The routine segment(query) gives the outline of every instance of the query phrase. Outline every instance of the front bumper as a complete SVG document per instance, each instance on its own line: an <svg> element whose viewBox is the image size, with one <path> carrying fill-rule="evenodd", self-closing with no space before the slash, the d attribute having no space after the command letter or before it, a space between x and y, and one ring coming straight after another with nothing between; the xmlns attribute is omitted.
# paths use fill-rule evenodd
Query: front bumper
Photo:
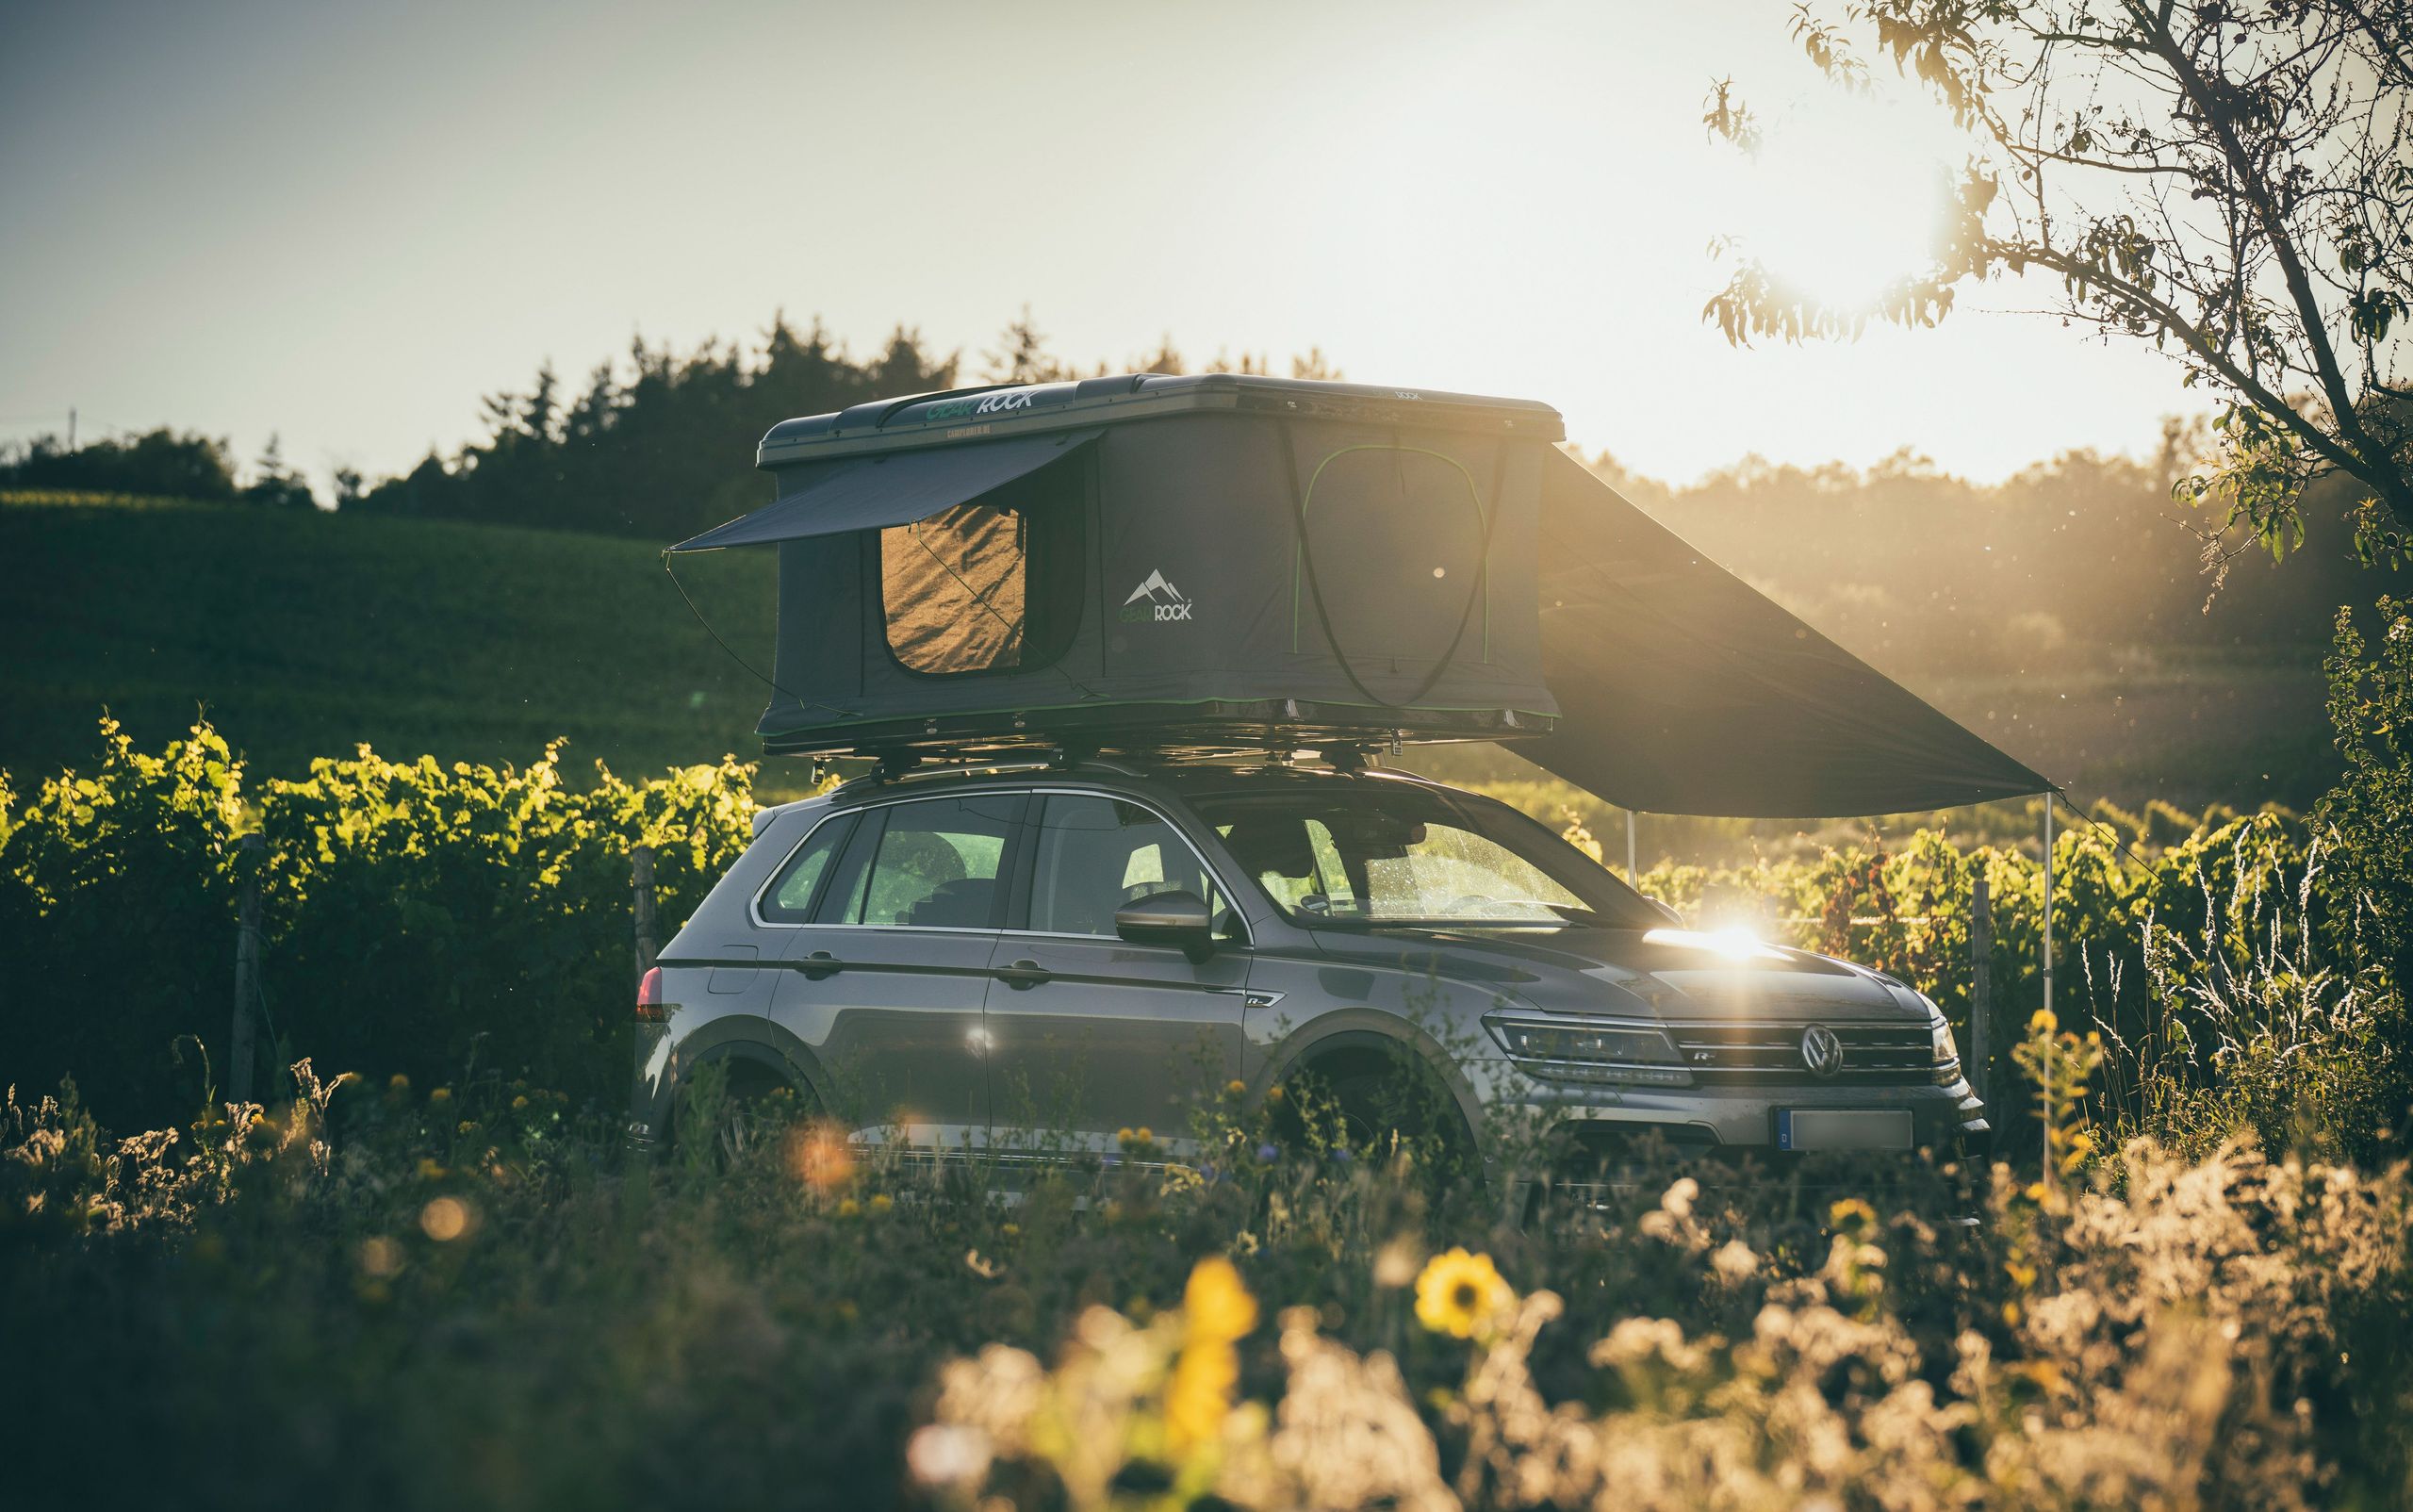
<svg viewBox="0 0 2413 1512"><path fill-rule="evenodd" d="M1963 1078L1949 1084L1838 1085L1812 1081L1669 1088L1565 1083L1535 1078L1504 1060L1490 1063L1490 1100L1535 1122L1583 1133L1661 1134L1670 1144L1772 1151L1777 1149L1777 1114L1780 1109L1907 1109L1912 1115L1913 1146L1957 1157L1978 1158L1990 1152L1994 1133L1985 1107Z"/></svg>

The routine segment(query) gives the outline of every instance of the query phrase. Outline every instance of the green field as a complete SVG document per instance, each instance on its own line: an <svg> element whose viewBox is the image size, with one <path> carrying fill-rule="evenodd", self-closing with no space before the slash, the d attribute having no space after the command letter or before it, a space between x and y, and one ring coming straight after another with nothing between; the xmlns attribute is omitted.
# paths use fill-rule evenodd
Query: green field
<svg viewBox="0 0 2413 1512"><path fill-rule="evenodd" d="M299 776L311 759L368 743L384 753L525 764L553 737L568 736L572 762L590 757L632 773L749 753L766 689L711 642L646 544L601 536L443 522L287 513L186 501L0 493L0 560L12 564L12 591L0 600L1 767L25 779L93 759L96 720L106 708L148 748L184 730L201 708L262 776ZM767 672L772 610L769 558L728 552L680 566L681 576L730 644Z"/></svg>

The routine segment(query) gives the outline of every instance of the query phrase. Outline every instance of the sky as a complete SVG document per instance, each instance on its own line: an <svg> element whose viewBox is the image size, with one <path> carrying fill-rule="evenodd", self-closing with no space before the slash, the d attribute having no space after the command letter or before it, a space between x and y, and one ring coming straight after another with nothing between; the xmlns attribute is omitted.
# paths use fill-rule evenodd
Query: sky
<svg viewBox="0 0 2413 1512"><path fill-rule="evenodd" d="M713 337L752 341L779 310L870 353L900 321L966 358L966 382L1024 304L1064 357L1127 367L1167 337L1190 357L1321 349L1354 381L1544 399L1565 413L1571 441L1677 483L1754 453L1778 462L1870 464L1906 446L1981 481L2072 448L2149 452L2163 415L2196 407L2169 361L2043 316L2051 289L1993 285L1934 330L1874 329L1856 343L1733 349L1699 313L1724 276L1710 243L1738 234L1779 265L1844 290L1913 258L1931 170L1961 151L1948 125L1907 90L1856 103L1825 85L1787 38L1787 0L1692 4L1212 4L628 5L7 3L0 30L0 442L62 428L73 405L84 436L167 423L229 437L248 460L276 433L287 458L321 479L338 464L382 475L479 435L479 396L521 387L548 358L573 382L640 336L685 349ZM1769 123L1779 146L1755 164L1704 136L1703 98L1726 76Z"/></svg>

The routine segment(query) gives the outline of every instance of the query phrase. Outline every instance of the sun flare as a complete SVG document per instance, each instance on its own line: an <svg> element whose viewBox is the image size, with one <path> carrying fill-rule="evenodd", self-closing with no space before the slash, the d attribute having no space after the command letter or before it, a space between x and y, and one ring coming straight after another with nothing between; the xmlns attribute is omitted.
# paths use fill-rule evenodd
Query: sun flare
<svg viewBox="0 0 2413 1512"><path fill-rule="evenodd" d="M1869 304L1893 283L1929 263L1943 214L1945 170L1948 156L1932 123L1900 107L1871 102L1829 100L1793 111L1771 126L1759 152L1744 163L1735 185L1733 226L1741 250L1775 276L1827 305L1852 306Z"/></svg>

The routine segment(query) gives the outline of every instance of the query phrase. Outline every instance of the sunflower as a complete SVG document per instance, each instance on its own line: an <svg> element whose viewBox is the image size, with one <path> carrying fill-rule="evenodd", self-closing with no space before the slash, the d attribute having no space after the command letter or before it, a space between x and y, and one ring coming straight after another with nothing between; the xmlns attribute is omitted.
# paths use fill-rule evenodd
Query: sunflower
<svg viewBox="0 0 2413 1512"><path fill-rule="evenodd" d="M1517 1298L1513 1289L1501 1277L1488 1255L1470 1254L1461 1247L1430 1258L1417 1279L1417 1317L1428 1329L1461 1339L1470 1338L1515 1306Z"/></svg>

